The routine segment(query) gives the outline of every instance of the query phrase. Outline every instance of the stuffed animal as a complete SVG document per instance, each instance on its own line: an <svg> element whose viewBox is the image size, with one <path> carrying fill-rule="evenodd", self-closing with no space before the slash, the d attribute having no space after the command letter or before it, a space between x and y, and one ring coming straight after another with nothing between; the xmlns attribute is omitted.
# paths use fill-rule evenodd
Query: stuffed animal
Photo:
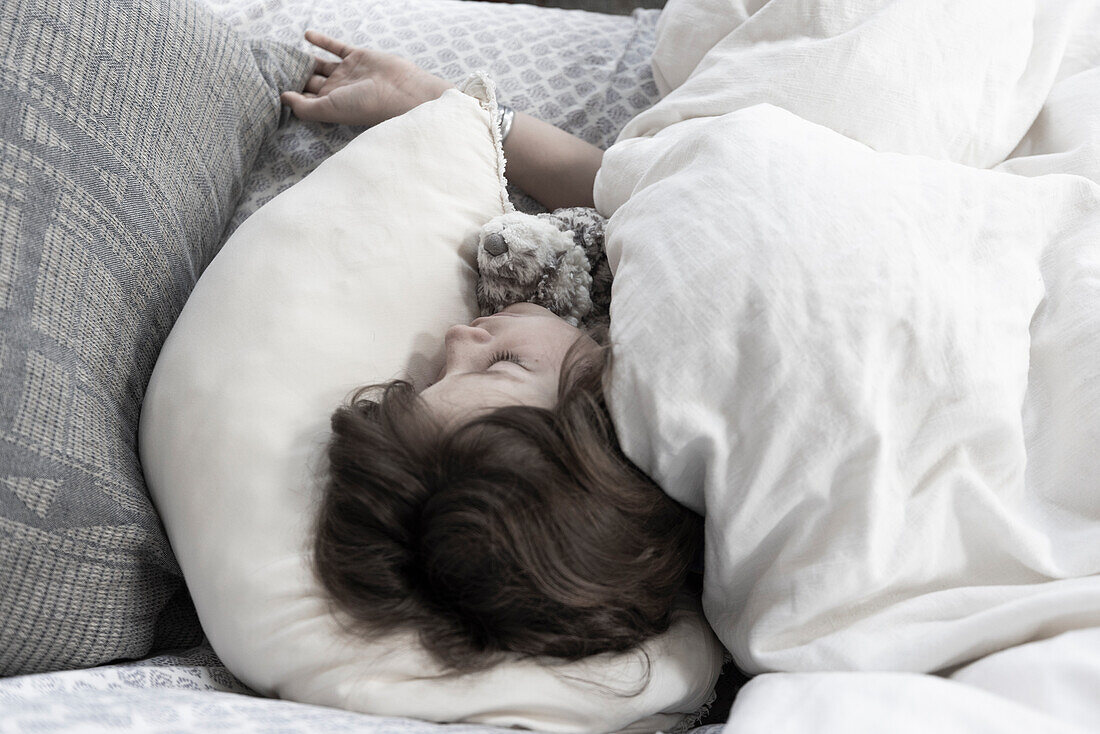
<svg viewBox="0 0 1100 734"><path fill-rule="evenodd" d="M575 326L607 325L610 300L611 274L604 249L604 227L607 220L591 208L573 207L536 215L513 212L496 217L487 223L480 232L477 256L479 275L477 297L481 315L489 315L517 302L530 302L545 307Z"/></svg>

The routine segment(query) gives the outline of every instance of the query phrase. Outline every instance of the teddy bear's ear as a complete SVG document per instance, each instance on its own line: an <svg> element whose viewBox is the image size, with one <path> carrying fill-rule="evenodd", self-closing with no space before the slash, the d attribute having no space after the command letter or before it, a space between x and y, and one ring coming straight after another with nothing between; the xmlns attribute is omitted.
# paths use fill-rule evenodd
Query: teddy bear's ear
<svg viewBox="0 0 1100 734"><path fill-rule="evenodd" d="M536 215L539 219L555 226L559 231L566 232L572 230L571 224L568 218L564 218L558 215L558 213L566 210L559 209L551 213L540 213Z"/></svg>
<svg viewBox="0 0 1100 734"><path fill-rule="evenodd" d="M586 246L598 238L602 238L606 219L593 208L585 207L571 207L556 210L553 214L560 229L572 231L578 244Z"/></svg>

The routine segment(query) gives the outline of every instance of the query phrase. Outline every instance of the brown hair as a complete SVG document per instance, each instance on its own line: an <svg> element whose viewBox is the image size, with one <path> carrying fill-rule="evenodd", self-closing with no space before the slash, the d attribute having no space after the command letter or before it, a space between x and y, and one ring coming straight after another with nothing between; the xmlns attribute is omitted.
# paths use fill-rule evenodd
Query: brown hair
<svg viewBox="0 0 1100 734"><path fill-rule="evenodd" d="M490 667L506 653L576 660L597 653L626 651L669 628L673 605L701 542L701 518L666 495L622 454L606 411L601 383L610 353L603 347L600 360L582 359L580 342L571 348L563 366L555 409L515 405L484 412L458 428L445 428L420 401L412 385L401 380L363 388L333 414L327 483L316 523L314 570L337 607L348 614L357 632L369 638L398 630L417 630L422 644L447 670L470 672Z"/></svg>

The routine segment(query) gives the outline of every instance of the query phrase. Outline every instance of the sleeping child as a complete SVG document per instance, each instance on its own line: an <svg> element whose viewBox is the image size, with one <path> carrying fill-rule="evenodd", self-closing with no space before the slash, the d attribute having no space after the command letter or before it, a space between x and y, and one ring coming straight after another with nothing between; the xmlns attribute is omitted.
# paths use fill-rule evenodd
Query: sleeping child
<svg viewBox="0 0 1100 734"><path fill-rule="evenodd" d="M667 630L702 540L701 518L670 498L623 455L606 411L602 382L610 359L605 332L585 333L538 305L520 303L446 332L445 365L436 382L419 392L403 380L364 388L333 414L326 488L315 530L314 568L325 589L368 637L403 629L417 629L425 647L450 670L470 672L490 667L507 653L574 660L600 653L626 651ZM304 94L285 92L283 99L300 119L358 125L374 125L439 96L452 85L397 56L350 46L310 30L306 40L340 58L338 62L318 59ZM551 125L521 113L508 113L502 126L509 178L549 209L592 205L593 184L603 151Z"/></svg>

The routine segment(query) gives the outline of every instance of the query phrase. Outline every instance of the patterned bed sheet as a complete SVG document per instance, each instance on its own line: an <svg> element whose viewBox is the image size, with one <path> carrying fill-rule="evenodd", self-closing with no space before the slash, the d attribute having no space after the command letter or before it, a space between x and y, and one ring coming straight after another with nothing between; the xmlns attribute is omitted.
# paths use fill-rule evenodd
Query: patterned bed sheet
<svg viewBox="0 0 1100 734"><path fill-rule="evenodd" d="M335 709L261 697L237 680L224 666L209 646L203 645L192 649L131 662L80 670L22 676L0 679L0 733L53 732L204 732L208 731L306 733L323 731L366 732L373 734L429 734L444 730L449 734L487 734L503 730L484 725L439 724L407 718L374 716ZM717 734L723 724L696 727L691 734Z"/></svg>

